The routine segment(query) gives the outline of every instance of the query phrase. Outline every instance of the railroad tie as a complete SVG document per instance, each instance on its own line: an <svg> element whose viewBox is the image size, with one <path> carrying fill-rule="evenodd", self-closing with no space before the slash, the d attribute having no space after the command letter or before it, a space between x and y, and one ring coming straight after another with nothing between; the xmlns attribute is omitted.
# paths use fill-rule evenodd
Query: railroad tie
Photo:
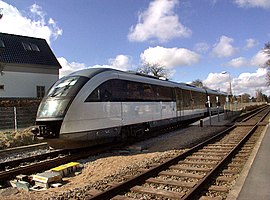
<svg viewBox="0 0 270 200"><path fill-rule="evenodd" d="M185 194L186 193L180 192L169 191L165 190L152 188L148 188L140 186L136 186L131 188L131 191L140 193L144 193L153 195L165 197L175 199L181 199Z"/></svg>
<svg viewBox="0 0 270 200"><path fill-rule="evenodd" d="M191 188L195 186L196 184L197 183L191 182L187 182L175 181L169 180L171 181L167 181L163 179L159 178L150 178L145 181L148 183L153 183L158 184L171 185L181 187Z"/></svg>
<svg viewBox="0 0 270 200"><path fill-rule="evenodd" d="M163 171L159 173L159 175L168 176L173 176L186 178L186 177L188 178L201 179L205 176L200 174L185 173L165 171Z"/></svg>
<svg viewBox="0 0 270 200"><path fill-rule="evenodd" d="M210 168L195 167L182 166L180 165L174 165L169 168L174 169L180 170L195 171L204 172L208 172L212 169Z"/></svg>

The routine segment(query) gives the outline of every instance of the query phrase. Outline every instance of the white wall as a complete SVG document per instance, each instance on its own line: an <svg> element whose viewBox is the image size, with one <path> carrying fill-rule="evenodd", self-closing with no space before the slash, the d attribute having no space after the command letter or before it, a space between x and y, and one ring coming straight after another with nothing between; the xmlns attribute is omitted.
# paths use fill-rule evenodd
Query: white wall
<svg viewBox="0 0 270 200"><path fill-rule="evenodd" d="M0 89L0 97L37 97L36 85L37 86L45 86L45 91L47 91L53 83L59 79L58 75L52 74L29 73L23 72L16 72L4 71L4 75L0 76L0 85L4 85L4 90Z"/></svg>

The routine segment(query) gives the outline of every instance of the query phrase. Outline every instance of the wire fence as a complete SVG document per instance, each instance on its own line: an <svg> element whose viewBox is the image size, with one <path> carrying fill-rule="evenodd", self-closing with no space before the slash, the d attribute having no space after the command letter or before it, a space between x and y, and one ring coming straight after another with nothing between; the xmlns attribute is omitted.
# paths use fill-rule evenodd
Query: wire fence
<svg viewBox="0 0 270 200"><path fill-rule="evenodd" d="M35 120L38 107L38 105L32 105L34 106L20 107L0 107L0 130L14 130L16 131L21 128L25 128L31 126L35 124Z"/></svg>

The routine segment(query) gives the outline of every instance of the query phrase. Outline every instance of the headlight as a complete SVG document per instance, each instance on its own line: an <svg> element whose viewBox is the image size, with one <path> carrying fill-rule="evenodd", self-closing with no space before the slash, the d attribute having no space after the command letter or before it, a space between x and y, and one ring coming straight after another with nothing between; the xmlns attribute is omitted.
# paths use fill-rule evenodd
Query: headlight
<svg viewBox="0 0 270 200"><path fill-rule="evenodd" d="M39 107L37 115L37 118L43 118L52 117L56 118L63 117L65 113L65 111L70 100L71 99L54 99L52 100L48 100L42 101Z"/></svg>

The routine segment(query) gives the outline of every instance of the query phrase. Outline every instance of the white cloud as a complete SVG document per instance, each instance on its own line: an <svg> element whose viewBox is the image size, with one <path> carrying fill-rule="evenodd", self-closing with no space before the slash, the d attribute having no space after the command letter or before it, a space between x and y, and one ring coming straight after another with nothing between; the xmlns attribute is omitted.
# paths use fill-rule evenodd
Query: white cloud
<svg viewBox="0 0 270 200"><path fill-rule="evenodd" d="M212 89L220 90L226 92L227 92L227 88L229 88L229 78L228 74L216 73L209 73L208 77L203 82L204 85Z"/></svg>
<svg viewBox="0 0 270 200"><path fill-rule="evenodd" d="M250 49L258 45L259 44L257 40L250 38L246 40L246 44L245 49Z"/></svg>
<svg viewBox="0 0 270 200"><path fill-rule="evenodd" d="M269 9L270 7L270 1L268 0L234 0L234 1L239 7L252 8L256 8L256 7L260 8Z"/></svg>
<svg viewBox="0 0 270 200"><path fill-rule="evenodd" d="M228 62L229 63L224 64L224 66L235 67L245 67L250 66L257 67L261 68L266 67L265 64L268 59L270 59L268 55L262 50L261 50L255 54L251 59L247 59L243 57L241 57L235 58Z"/></svg>
<svg viewBox="0 0 270 200"><path fill-rule="evenodd" d="M255 91L258 89L262 89L263 93L267 94L268 96L270 93L270 89L266 84L266 79L267 69L263 68L258 68L255 73L243 73L236 77L235 78L230 76L230 78L229 78L229 74L215 73L210 73L207 78L207 79L202 82L208 87L214 89L219 89L223 91L227 92L229 87L229 80L231 81L232 90L233 94L238 95L245 93L251 94L253 96L255 95Z"/></svg>
<svg viewBox="0 0 270 200"><path fill-rule="evenodd" d="M236 53L237 52L237 48L233 47L232 43L234 42L233 38L230 38L226 36L221 36L218 42L218 43L215 44L212 51L213 55L218 57L220 58L225 57L229 57Z"/></svg>
<svg viewBox="0 0 270 200"><path fill-rule="evenodd" d="M233 79L232 86L236 94L240 94L247 93L251 94L253 96L255 95L255 91L258 89L262 89L263 93L267 94L268 95L270 94L270 90L268 86L266 86L266 79L267 69L263 68L258 68L256 72L254 73L244 73L240 74L237 78Z"/></svg>
<svg viewBox="0 0 270 200"><path fill-rule="evenodd" d="M61 58L57 58L59 62L62 67L59 71L60 75L59 75L60 77L65 76L75 71L82 70L82 69L86 69L88 67L83 63L73 62L69 63L64 57L59 57Z"/></svg>
<svg viewBox="0 0 270 200"><path fill-rule="evenodd" d="M165 48L163 47L157 46L155 47L150 47L143 52L140 56L142 62L146 63L159 64L169 68L172 67L182 66L191 65L200 61L200 55L194 52L187 49L181 48Z"/></svg>
<svg viewBox="0 0 270 200"><path fill-rule="evenodd" d="M131 66L132 65L131 62L131 58L125 55L117 55L116 58L113 58L109 59L109 63L112 67L113 68L118 69L123 71L127 71Z"/></svg>
<svg viewBox="0 0 270 200"><path fill-rule="evenodd" d="M191 35L192 31L188 28L182 25L177 15L173 10L178 3L178 0L157 0L150 2L149 6L147 10L139 14L138 18L138 23L130 28L130 31L127 38L131 41L135 41L140 42L146 41L150 39L156 39L161 42L164 42L177 37L188 37Z"/></svg>
<svg viewBox="0 0 270 200"><path fill-rule="evenodd" d="M34 4L30 6L29 11L23 12L20 11L15 7L0 0L0 8L3 8L2 13L3 11L3 16L0 22L0 32L28 36L33 37L44 38L50 44L52 40L56 40L58 36L62 35L62 29L58 27L55 21L51 17L47 22L46 18L46 14L43 10L41 6ZM22 13L27 13L28 17L27 15Z"/></svg>
<svg viewBox="0 0 270 200"><path fill-rule="evenodd" d="M261 50L262 51L259 51L255 56L254 55L250 61L250 65L252 66L259 67L264 67L265 62L269 59L268 55Z"/></svg>
<svg viewBox="0 0 270 200"><path fill-rule="evenodd" d="M239 58L235 58L230 61L226 64L224 65L227 66L234 67L236 68L243 67L248 65L248 62L246 58L242 57L237 57Z"/></svg>
<svg viewBox="0 0 270 200"><path fill-rule="evenodd" d="M196 51L200 53L204 53L208 51L210 48L209 44L205 42L199 42L201 43L197 43L194 48L195 50Z"/></svg>
<svg viewBox="0 0 270 200"><path fill-rule="evenodd" d="M125 55L118 55L114 58L112 58L108 59L108 64L98 65L88 66L84 63L74 62L69 62L63 57L57 58L62 67L62 69L60 69L60 75L58 76L62 77L67 75L71 73L76 71L85 69L90 68L110 68L126 71L130 69L132 65L131 62L131 58Z"/></svg>

